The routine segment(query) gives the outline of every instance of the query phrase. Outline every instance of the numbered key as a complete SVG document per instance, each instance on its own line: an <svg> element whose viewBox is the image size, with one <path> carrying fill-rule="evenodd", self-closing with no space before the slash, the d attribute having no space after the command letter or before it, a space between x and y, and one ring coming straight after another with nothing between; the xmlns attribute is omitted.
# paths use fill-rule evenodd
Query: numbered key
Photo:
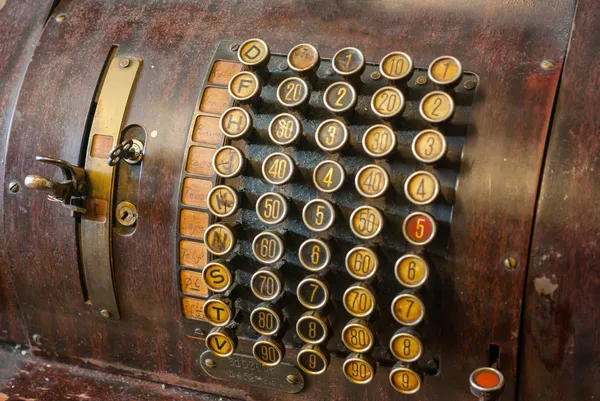
<svg viewBox="0 0 600 401"><path fill-rule="evenodd" d="M423 352L423 345L421 341L414 330L407 328L401 328L395 332L390 341L390 349L395 358L400 361L408 363L417 361L421 356Z"/></svg>
<svg viewBox="0 0 600 401"><path fill-rule="evenodd" d="M223 146L217 150L213 156L212 164L216 173L223 178L231 178L239 175L242 171L245 164L245 158L239 150L232 146Z"/></svg>
<svg viewBox="0 0 600 401"><path fill-rule="evenodd" d="M204 242L207 249L212 254L220 256L228 253L235 247L236 239L232 229L226 225L220 223L216 223L207 228L204 234Z"/></svg>
<svg viewBox="0 0 600 401"><path fill-rule="evenodd" d="M247 137L251 131L252 125L253 124L251 116L247 111L240 107L231 107L224 112L220 118L219 125L222 133L227 137L234 140Z"/></svg>
<svg viewBox="0 0 600 401"><path fill-rule="evenodd" d="M302 215L304 223L311 231L318 232L322 232L332 227L335 221L336 213L332 203L324 199L313 199L306 204L303 209Z"/></svg>
<svg viewBox="0 0 600 401"><path fill-rule="evenodd" d="M403 93L397 88L389 86L391 87L384 87L377 90L371 99L371 111L379 117L386 120L390 120L401 115L405 106L405 99Z"/></svg>
<svg viewBox="0 0 600 401"><path fill-rule="evenodd" d="M291 109L300 108L308 102L310 95L308 84L303 79L296 77L290 77L281 82L277 90L277 99L282 105Z"/></svg>
<svg viewBox="0 0 600 401"><path fill-rule="evenodd" d="M367 198L376 198L381 196L386 192L390 184L389 174L380 166L373 164L362 167L355 176L355 186L358 192L363 196Z"/></svg>
<svg viewBox="0 0 600 401"><path fill-rule="evenodd" d="M347 312L356 317L365 317L370 315L375 309L376 301L372 287L364 283L355 283L348 288L344 293L343 298L343 304Z"/></svg>
<svg viewBox="0 0 600 401"><path fill-rule="evenodd" d="M329 245L324 241L320 239L309 239L304 241L299 248L298 257L303 267L312 272L318 272L323 270L328 267L331 260L331 251Z"/></svg>
<svg viewBox="0 0 600 401"><path fill-rule="evenodd" d="M392 83L396 83L400 81L408 81L412 75L413 71L413 63L412 59L408 54L401 52L392 52L383 57L380 63L380 69L381 75L387 79Z"/></svg>
<svg viewBox="0 0 600 401"><path fill-rule="evenodd" d="M396 321L406 326L414 326L420 323L424 319L425 313L425 307L422 301L415 295L409 292L403 292L392 301L391 310L393 316Z"/></svg>
<svg viewBox="0 0 600 401"><path fill-rule="evenodd" d="M405 239L412 244L420 246L430 243L435 237L437 230L437 225L433 217L427 213L421 212L415 212L408 215L404 220L402 228Z"/></svg>
<svg viewBox="0 0 600 401"><path fill-rule="evenodd" d="M238 341L237 337L232 329L221 327L214 327L206 337L205 342L207 348L215 355L219 357L228 357L232 355L237 347Z"/></svg>
<svg viewBox="0 0 600 401"><path fill-rule="evenodd" d="M379 264L378 257L372 249L362 246L358 246L351 249L347 254L345 260L345 267L349 274L353 277L360 280L365 280L373 276L377 271Z"/></svg>
<svg viewBox="0 0 600 401"><path fill-rule="evenodd" d="M449 56L441 56L443 57L436 58L430 65L428 69L429 78L436 84L444 86L453 86L462 78L462 65L455 57Z"/></svg>
<svg viewBox="0 0 600 401"><path fill-rule="evenodd" d="M422 385L423 379L422 375L418 373L410 367L410 365L400 362L393 367L390 373L389 379L390 383L395 390L403 394L408 395L414 394L418 392Z"/></svg>
<svg viewBox="0 0 600 401"><path fill-rule="evenodd" d="M348 349L354 352L368 352L374 345L375 339L371 325L366 320L360 319L353 319L343 328L341 336L344 344Z"/></svg>
<svg viewBox="0 0 600 401"><path fill-rule="evenodd" d="M233 285L233 276L226 264L218 261L213 261L205 266L202 272L203 281L210 290L217 293L224 293Z"/></svg>
<svg viewBox="0 0 600 401"><path fill-rule="evenodd" d="M430 164L437 162L445 155L447 148L447 141L443 134L436 130L432 129L427 129L420 132L414 139L411 147L413 155L419 162Z"/></svg>
<svg viewBox="0 0 600 401"><path fill-rule="evenodd" d="M269 137L275 144L283 146L291 145L298 141L298 140L302 134L302 125L296 117L288 113L283 113L276 116L271 122L268 129Z"/></svg>
<svg viewBox="0 0 600 401"><path fill-rule="evenodd" d="M329 299L329 285L317 275L310 275L305 278L298 284L297 291L297 296L300 303L307 309L314 310L322 308L326 305Z"/></svg>
<svg viewBox="0 0 600 401"><path fill-rule="evenodd" d="M417 171L409 176L406 180L404 186L404 191L406 196L410 202L416 205L426 205L432 203L438 195L440 190L440 185L438 179L431 173L424 171Z"/></svg>
<svg viewBox="0 0 600 401"><path fill-rule="evenodd" d="M257 75L249 71L242 71L233 76L228 85L228 90L231 97L238 102L242 104L250 104L255 103L259 100L262 87L259 79Z"/></svg>
<svg viewBox="0 0 600 401"><path fill-rule="evenodd" d="M280 223L285 220L288 214L288 202L283 195L273 192L267 192L259 197L256 206L256 212L260 220L266 224L273 225Z"/></svg>
<svg viewBox="0 0 600 401"><path fill-rule="evenodd" d="M272 301L279 297L283 291L283 278L274 270L270 268L262 268L253 274L250 283L251 290L258 299L265 301Z"/></svg>
<svg viewBox="0 0 600 401"><path fill-rule="evenodd" d="M262 165L262 169L263 177L270 183L276 185L282 185L288 183L292 178L295 171L295 165L291 157L283 153L276 152L269 155L264 161Z"/></svg>
<svg viewBox="0 0 600 401"><path fill-rule="evenodd" d="M376 365L374 361L366 355L358 353L351 353L346 359L343 364L343 372L347 379L352 382L358 384L367 384L371 382L376 372Z"/></svg>
<svg viewBox="0 0 600 401"><path fill-rule="evenodd" d="M397 147L397 139L393 130L385 125L379 124L371 127L367 130L363 136L362 141L363 148L368 155L375 158L382 158L387 156Z"/></svg>
<svg viewBox="0 0 600 401"><path fill-rule="evenodd" d="M301 340L309 344L320 344L324 342L329 335L329 325L325 316L318 312L314 311L307 311L298 320L296 326L296 331Z"/></svg>
<svg viewBox="0 0 600 401"><path fill-rule="evenodd" d="M334 152L343 148L348 141L349 134L346 124L339 120L335 119L329 119L322 122L317 128L315 135L315 140L319 148L327 152Z"/></svg>
<svg viewBox="0 0 600 401"><path fill-rule="evenodd" d="M211 297L204 303L203 312L207 321L214 326L220 327L227 326L233 320L234 314L234 304L231 299L223 295L215 295Z"/></svg>
<svg viewBox="0 0 600 401"><path fill-rule="evenodd" d="M232 187L225 185L217 185L208 194L208 207L213 215L221 218L230 216L237 212L239 205L239 199L237 191Z"/></svg>
<svg viewBox="0 0 600 401"><path fill-rule="evenodd" d="M357 100L357 92L351 84L344 82L335 82L326 89L324 94L323 101L328 110L337 115L350 115L355 107Z"/></svg>
<svg viewBox="0 0 600 401"><path fill-rule="evenodd" d="M374 207L369 205L361 206L355 209L350 218L350 226L352 231L358 238L365 239L371 239L380 234L383 229L384 221L382 213Z"/></svg>
<svg viewBox="0 0 600 401"><path fill-rule="evenodd" d="M313 182L319 191L327 193L333 193L341 188L345 179L345 170L338 162L330 160L326 160L319 163L315 168L313 172Z"/></svg>
<svg viewBox="0 0 600 401"><path fill-rule="evenodd" d="M296 46L289 51L287 58L287 63L291 70L297 72L300 76L305 77L311 82L316 82L316 73L320 64L320 57L316 48L312 44L304 43Z"/></svg>
<svg viewBox="0 0 600 401"><path fill-rule="evenodd" d="M417 288L423 285L427 280L429 272L429 267L425 259L418 255L412 254L406 254L399 258L396 263L394 269L396 278L401 285L408 288Z"/></svg>
<svg viewBox="0 0 600 401"><path fill-rule="evenodd" d="M285 347L282 343L271 336L261 336L255 343L252 350L254 356L257 361L263 365L268 367L277 366L283 359L285 351Z"/></svg>
<svg viewBox="0 0 600 401"><path fill-rule="evenodd" d="M422 100L419 107L420 115L426 120L432 123L441 123L447 121L453 116L455 109L454 101L450 95L444 92L439 91L435 91L427 94Z"/></svg>
<svg viewBox="0 0 600 401"><path fill-rule="evenodd" d="M263 335L275 335L280 329L282 324L283 318L282 314L279 308L270 303L261 303L251 312L250 319L251 324L255 331Z"/></svg>
<svg viewBox="0 0 600 401"><path fill-rule="evenodd" d="M360 82L360 76L365 68L365 59L363 53L358 49L351 47L346 47L337 52L332 59L332 67L336 73L345 79L354 82Z"/></svg>
<svg viewBox="0 0 600 401"><path fill-rule="evenodd" d="M325 349L320 347L317 345L305 344L300 350L297 356L297 365L306 373L312 375L318 375L324 373L327 369L329 365L330 359L329 353Z"/></svg>
<svg viewBox="0 0 600 401"><path fill-rule="evenodd" d="M262 232L255 237L252 244L253 253L256 259L261 262L267 264L272 264L277 262L283 258L285 248L283 240L278 234L271 232Z"/></svg>

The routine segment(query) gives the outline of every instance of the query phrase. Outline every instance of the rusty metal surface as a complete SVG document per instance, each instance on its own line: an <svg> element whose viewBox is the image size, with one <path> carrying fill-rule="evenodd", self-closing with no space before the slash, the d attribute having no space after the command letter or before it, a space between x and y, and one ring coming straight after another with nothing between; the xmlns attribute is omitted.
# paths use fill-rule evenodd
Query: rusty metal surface
<svg viewBox="0 0 600 401"><path fill-rule="evenodd" d="M44 341L34 352L44 356L224 394L250 399L264 399L264 391L250 386L224 385L194 370L193 361L202 348L201 343L186 338L177 297L177 279L172 268L176 245L172 229L177 225L176 205L184 144L202 81L217 40L262 37L275 53L285 52L302 40L315 44L324 57L331 57L337 49L351 44L364 51L367 61L377 61L391 50L404 50L413 56L416 65L426 65L436 57L448 53L460 59L467 70L475 71L480 78L482 95L473 108L473 129L465 143L463 163L456 194L448 258L450 274L441 277L444 289L440 295L445 314L440 318L442 375L425 381L420 400L470 400L467 377L473 369L487 364L490 341L501 346L501 368L507 379L506 397L514 397L520 310L532 220L546 135L574 9L574 1L421 1L291 2L181 1L168 2L152 1L126 3L85 1L61 3L57 11L66 13L62 23L51 19L33 58L21 95L7 150L5 180L26 176L36 151L76 163L90 101L108 49L116 42L122 51L145 60L125 123L138 124L157 135L148 141L140 184L137 227L134 236L113 236L116 290L124 320L116 324L100 321L83 301L79 280L74 229L65 212L48 204L42 196L24 192L4 200L8 258L29 332L40 333ZM304 397L315 399L395 399L397 395L389 391L385 379L366 387L349 384L341 374L339 364L332 364L329 375L308 380L306 389L299 395L268 394L275 400ZM512 255L519 264L515 271L505 271L501 261ZM542 59L554 60L554 69L539 68Z"/></svg>

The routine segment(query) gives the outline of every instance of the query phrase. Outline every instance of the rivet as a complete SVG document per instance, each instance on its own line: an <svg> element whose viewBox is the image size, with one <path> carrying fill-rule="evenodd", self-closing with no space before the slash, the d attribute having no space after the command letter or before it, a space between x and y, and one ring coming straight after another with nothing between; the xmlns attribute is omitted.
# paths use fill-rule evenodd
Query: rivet
<svg viewBox="0 0 600 401"><path fill-rule="evenodd" d="M62 22L66 19L66 15L64 14L58 14L55 18L56 22Z"/></svg>
<svg viewBox="0 0 600 401"><path fill-rule="evenodd" d="M110 318L110 312L108 310L104 309L100 311L100 314L102 317L107 319Z"/></svg>
<svg viewBox="0 0 600 401"><path fill-rule="evenodd" d="M15 193L19 192L20 188L20 186L18 182L16 181L11 181L9 184L8 188L11 193Z"/></svg>
<svg viewBox="0 0 600 401"><path fill-rule="evenodd" d="M285 62L281 62L283 63L280 63L278 67L280 71L286 71L288 68L288 64Z"/></svg>
<svg viewBox="0 0 600 401"><path fill-rule="evenodd" d="M127 68L130 64L130 60L127 58L122 58L119 63L119 66L122 68Z"/></svg>
<svg viewBox="0 0 600 401"><path fill-rule="evenodd" d="M546 59L547 60L543 60L540 64L540 67L544 70L548 71L553 69L556 67L556 63L552 60Z"/></svg>
<svg viewBox="0 0 600 401"><path fill-rule="evenodd" d="M233 44L230 46L230 50L234 52L237 52L239 48L239 44Z"/></svg>
<svg viewBox="0 0 600 401"><path fill-rule="evenodd" d="M469 80L464 83L464 88L467 90L471 90L475 88L476 86L476 81L474 80Z"/></svg>
<svg viewBox="0 0 600 401"><path fill-rule="evenodd" d="M204 337L206 335L205 331L199 328L195 328L194 330L194 334L199 336Z"/></svg>
<svg viewBox="0 0 600 401"><path fill-rule="evenodd" d="M211 369L216 367L216 363L211 359L207 359L205 360L205 364L208 368L212 368Z"/></svg>
<svg viewBox="0 0 600 401"><path fill-rule="evenodd" d="M416 84L420 85L424 85L427 84L428 80L426 76L419 76L416 80Z"/></svg>
<svg viewBox="0 0 600 401"><path fill-rule="evenodd" d="M514 271L517 267L518 264L516 259L513 257L509 257L505 259L503 263L505 268L510 271Z"/></svg>
<svg viewBox="0 0 600 401"><path fill-rule="evenodd" d="M39 346L40 344L41 346L41 336L38 334L33 334L32 339L35 344Z"/></svg>
<svg viewBox="0 0 600 401"><path fill-rule="evenodd" d="M294 375L287 375L286 380L288 383L292 384L296 384L298 381L297 377Z"/></svg>
<svg viewBox="0 0 600 401"><path fill-rule="evenodd" d="M380 79L381 77L381 75L379 71L374 71L370 74L370 78L375 81Z"/></svg>

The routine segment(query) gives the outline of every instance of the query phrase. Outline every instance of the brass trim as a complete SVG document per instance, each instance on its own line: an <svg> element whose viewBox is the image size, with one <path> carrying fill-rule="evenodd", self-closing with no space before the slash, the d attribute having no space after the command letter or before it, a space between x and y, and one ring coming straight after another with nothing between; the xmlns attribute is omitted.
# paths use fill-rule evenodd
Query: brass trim
<svg viewBox="0 0 600 401"><path fill-rule="evenodd" d="M120 319L119 311L114 287L112 237L114 188L115 182L115 167L108 165L105 158L96 158L91 156L94 135L112 136L112 148L119 143L127 106L142 62L140 58L122 56L111 59L98 99L97 106L90 132L84 167L89 181L89 198L104 200L107 205L105 219L101 221L89 219L83 216L80 223L81 243L81 256L89 298L97 314L105 318Z"/></svg>

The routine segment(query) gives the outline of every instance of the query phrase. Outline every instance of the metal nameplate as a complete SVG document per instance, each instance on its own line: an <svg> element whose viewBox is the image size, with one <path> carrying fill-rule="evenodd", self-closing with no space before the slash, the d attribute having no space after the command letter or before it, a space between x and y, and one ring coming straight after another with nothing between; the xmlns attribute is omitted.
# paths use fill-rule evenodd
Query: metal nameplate
<svg viewBox="0 0 600 401"><path fill-rule="evenodd" d="M289 393L298 393L303 389L305 384L304 379L300 371L295 367L286 363L281 363L277 366L273 367L268 367L264 366L258 362L251 356L242 355L237 353L232 355L227 358L219 358L207 350L201 354L199 362L204 372L213 378L241 383Z"/></svg>

